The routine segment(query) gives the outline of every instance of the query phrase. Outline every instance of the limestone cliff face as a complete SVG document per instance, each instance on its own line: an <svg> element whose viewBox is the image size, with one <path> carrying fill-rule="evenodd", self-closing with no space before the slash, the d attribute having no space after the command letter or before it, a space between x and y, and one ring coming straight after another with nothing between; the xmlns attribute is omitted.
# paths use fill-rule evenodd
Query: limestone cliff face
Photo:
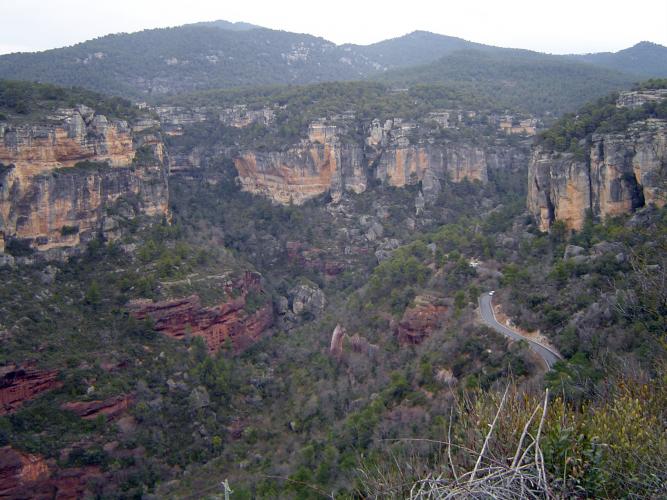
<svg viewBox="0 0 667 500"><path fill-rule="evenodd" d="M166 158L162 141L158 133L134 132L131 126L123 121L112 121L84 106L62 110L41 124L0 124L0 241L14 238L27 241L37 250L75 246L89 238L94 232L102 227L106 209L120 198L131 198L137 213L149 215L166 215L168 210Z"/></svg>
<svg viewBox="0 0 667 500"><path fill-rule="evenodd" d="M416 126L408 123L388 121L383 127L376 120L372 124L363 144L342 137L342 131L336 126L317 122L310 125L308 139L284 151L261 152L253 151L242 151L234 160L242 188L247 191L266 196L277 202L300 204L311 198L329 192L335 200L345 191L360 193L366 190L371 181L397 187L422 183L426 199L433 199L440 190L442 182L447 178L457 183L465 179L487 182L489 164L497 165L503 156L464 142L453 141L447 144L432 144L427 141L407 137Z"/></svg>
<svg viewBox="0 0 667 500"><path fill-rule="evenodd" d="M653 203L660 206L664 204L664 187L660 180L661 170L667 162L667 120L649 119L635 124L623 133L597 134L593 136L585 158L579 159L568 153L549 153L538 147L534 152L529 166L527 206L536 219L541 230L547 231L554 221L561 220L571 229L581 229L588 209L594 216L603 218L630 212L648 203Z"/></svg>
<svg viewBox="0 0 667 500"><path fill-rule="evenodd" d="M456 182L460 182L465 179L487 182L488 178L486 155L482 149L466 144L453 144L449 146L434 146L426 144L412 145L408 144L402 145L398 144L389 147L381 152L375 175L378 180L385 184L396 187L402 187L422 182L426 196L435 196L440 190L441 183L446 179Z"/></svg>
<svg viewBox="0 0 667 500"><path fill-rule="evenodd" d="M264 153L249 151L244 152L234 159L240 184L244 190L269 197L279 203L286 204L290 203L301 204L307 200L330 191L333 197L338 197L345 189L359 193L365 191L367 180L363 163L363 151L357 144L343 144L338 135L337 127L316 123L309 126L309 139L287 150Z"/></svg>

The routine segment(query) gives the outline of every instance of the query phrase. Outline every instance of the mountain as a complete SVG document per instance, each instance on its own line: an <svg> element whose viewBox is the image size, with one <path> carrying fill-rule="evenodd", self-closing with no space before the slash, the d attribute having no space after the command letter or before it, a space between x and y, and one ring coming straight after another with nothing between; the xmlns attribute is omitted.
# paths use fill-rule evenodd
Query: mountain
<svg viewBox="0 0 667 500"><path fill-rule="evenodd" d="M175 93L201 89L267 84L311 83L329 80L361 79L379 70L371 62L321 38L261 28L240 30L221 29L215 26L187 26L105 36L69 47L37 53L10 54L0 57L0 77L49 82L67 86L76 85L111 94L144 99L153 94Z"/></svg>
<svg viewBox="0 0 667 500"><path fill-rule="evenodd" d="M231 22L224 20L217 20L215 21L209 21L194 23L189 24L184 26L192 26L213 27L221 29L229 30L234 31L245 31L253 29L260 29L264 27L243 22Z"/></svg>
<svg viewBox="0 0 667 500"><path fill-rule="evenodd" d="M663 77L667 76L667 47L647 41L643 41L631 47L614 53L608 52L568 56L572 59L615 70L627 72L649 77Z"/></svg>
<svg viewBox="0 0 667 500"><path fill-rule="evenodd" d="M424 31L415 31L409 34L399 37L386 40L365 46L348 44L343 47L361 55L387 68L396 68L427 64L455 51L465 49L492 49L496 48L468 41L460 38L447 36Z"/></svg>
<svg viewBox="0 0 667 500"><path fill-rule="evenodd" d="M629 85L637 79L633 75L570 60L561 56L556 56L523 50L494 48L494 50L458 50L432 63L420 66L390 71L377 78L396 85L409 86L419 84L441 84L463 91L486 97L502 105L541 114L549 112L558 114L575 108L590 100L615 90L619 90Z"/></svg>
<svg viewBox="0 0 667 500"><path fill-rule="evenodd" d="M19 53L0 56L0 77L83 87L109 94L138 99L149 99L155 96L210 89L261 85L317 83L327 81L357 80L380 77L386 73L389 81L409 85L424 82L436 82L463 87L468 91L504 98L508 105L535 103L544 110L560 112L638 80L634 72L655 76L664 73L664 47L645 43L615 54L592 54L584 56L554 56L516 49L505 49L422 31L365 46L349 44L339 46L320 37L268 29L246 23L235 23L220 20L167 28L105 36L67 47L36 53ZM530 104L524 108L536 109L536 105Z"/></svg>

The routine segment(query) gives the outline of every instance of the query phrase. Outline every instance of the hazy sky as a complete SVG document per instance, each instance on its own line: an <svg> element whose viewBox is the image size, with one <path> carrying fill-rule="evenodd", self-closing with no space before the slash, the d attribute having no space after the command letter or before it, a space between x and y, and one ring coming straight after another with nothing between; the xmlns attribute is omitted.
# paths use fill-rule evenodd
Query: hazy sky
<svg viewBox="0 0 667 500"><path fill-rule="evenodd" d="M299 0L105 0L0 0L0 53L41 50L68 45L110 33L136 31L148 28L172 26L193 22L219 19L248 22L271 28L314 34L338 43L351 42L365 44L397 36L420 29L500 46L524 48L553 53L575 53L620 50L645 39L667 46L667 0L500 0L492 1L470 0L383 0L331 0L327 1Z"/></svg>

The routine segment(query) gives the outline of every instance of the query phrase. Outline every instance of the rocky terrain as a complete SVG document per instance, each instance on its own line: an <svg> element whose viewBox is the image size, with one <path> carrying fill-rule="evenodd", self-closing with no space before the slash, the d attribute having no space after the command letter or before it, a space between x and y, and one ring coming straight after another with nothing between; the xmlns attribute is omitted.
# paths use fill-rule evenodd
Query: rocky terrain
<svg viewBox="0 0 667 500"><path fill-rule="evenodd" d="M582 154L567 152L550 152L539 146L534 151L529 165L528 178L528 208L537 220L541 230L547 231L555 221L562 221L571 229L582 229L587 213L591 213L594 217L603 218L631 212L648 204L662 206L664 202L664 171L667 160L667 121L663 119L649 118L631 123L623 132L594 133L583 147ZM629 107L634 108L649 102L659 102L665 98L664 90L622 93L616 103L619 108Z"/></svg>
<svg viewBox="0 0 667 500"><path fill-rule="evenodd" d="M633 490L640 497L658 496L664 476L664 389L659 388L665 319L665 212L661 174L665 161L664 84L653 82L565 116L545 131L543 118L426 89L415 92L368 84L320 85L306 88L195 95L157 105L100 101L100 112L75 100L79 95L38 85L46 104L16 97L11 85L1 84L0 221L5 253L0 254L0 482L0 497L196 497L218 493L225 477L240 498L310 498L316 489L347 497L407 496L411 482L441 468L439 442L449 433L460 443L448 457L461 472L475 463L466 453L487 443L495 456L512 456L522 428L536 436L545 387L554 393L544 419L545 481L563 497L616 497L629 488L621 471L642 456ZM537 332L564 355L549 373L522 342L512 342L479 323L478 298L490 289L506 320L523 331ZM509 418L501 415L502 431L486 439L507 385Z"/></svg>
<svg viewBox="0 0 667 500"><path fill-rule="evenodd" d="M36 369L34 366L25 366L7 365L0 368L0 415L12 412L20 407L24 402L32 399L41 393L48 390L60 387L62 385L57 379L58 371L54 370L49 371Z"/></svg>
<svg viewBox="0 0 667 500"><path fill-rule="evenodd" d="M494 143L480 144L476 141L464 138L441 139L442 130L456 130L443 116L454 112L433 112L413 121L400 118L363 120L357 119L352 111L345 115L319 119L309 123L302 139L297 143L279 149L253 148L251 144L238 143L232 147L212 144L183 148L177 145L173 146L174 172L188 171L201 165L205 156L209 158L232 156L242 190L267 197L278 203L300 205L311 199L328 193L335 202L345 193L363 193L372 185L381 185L401 188L410 185L421 185L425 202L433 202L438 196L445 181L460 182L464 180L486 183L491 172L513 172L520 168L526 157L526 148L510 146L507 141L509 133L500 124L496 130L499 139ZM162 126L166 129L186 130L192 114L184 112L180 115L162 114ZM268 134L272 134L271 122L261 118ZM199 123L207 121L206 115L202 113L195 120ZM259 112L262 117L268 114L269 108ZM247 126L243 123L230 125L236 127ZM361 137L356 134L357 130L363 131ZM439 117L441 123L434 127ZM468 119L475 119L472 113Z"/></svg>
<svg viewBox="0 0 667 500"><path fill-rule="evenodd" d="M229 291L229 299L214 307L203 307L197 295L179 299L174 299L155 303L147 300L137 300L130 303L129 308L132 314L139 319L149 318L154 322L156 330L177 339L193 336L203 337L211 354L217 353L224 345L238 352L258 341L273 324L273 304L265 299L255 306L256 310L248 311L248 293L258 295L253 300L258 301L262 299L258 296L263 293L259 274L246 272L244 277L239 283L231 283L226 287Z"/></svg>
<svg viewBox="0 0 667 500"><path fill-rule="evenodd" d="M119 215L133 218L140 215L167 217L168 212L167 158L159 131L140 122L136 128L123 120L112 120L83 105L76 108L58 109L56 113L34 123L0 123L0 241L7 245L8 240L15 240L41 251L74 246L89 241L100 230L110 239L117 237L118 222L110 212L115 204L123 200L126 204Z"/></svg>

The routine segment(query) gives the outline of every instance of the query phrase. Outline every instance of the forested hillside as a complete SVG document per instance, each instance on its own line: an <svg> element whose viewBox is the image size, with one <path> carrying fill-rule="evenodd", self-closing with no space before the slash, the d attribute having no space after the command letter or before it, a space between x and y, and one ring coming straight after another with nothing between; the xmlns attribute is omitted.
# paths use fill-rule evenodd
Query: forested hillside
<svg viewBox="0 0 667 500"><path fill-rule="evenodd" d="M628 86L638 78L629 74L600 68L587 64L570 62L560 56L550 56L528 51L512 50L492 51L467 50L453 53L431 64L414 68L389 72L383 75L383 79L397 85L408 86L418 84L441 84L454 89L479 95L506 106L539 114L549 113L558 114L572 110L597 97Z"/></svg>
<svg viewBox="0 0 667 500"><path fill-rule="evenodd" d="M19 53L0 56L0 78L48 82L69 86L77 86L110 94L142 100L164 95L210 89L282 84L295 84L380 78L394 85L409 86L421 83L445 84L466 93L473 93L510 107L519 107L535 113L570 111L588 100L625 87L644 76L664 77L664 46L643 44L612 54L591 54L584 56L557 56L484 45L457 38L421 31L366 46L347 44L338 46L324 39L308 35L267 29L247 24L219 21L105 36L68 47L36 53Z"/></svg>

